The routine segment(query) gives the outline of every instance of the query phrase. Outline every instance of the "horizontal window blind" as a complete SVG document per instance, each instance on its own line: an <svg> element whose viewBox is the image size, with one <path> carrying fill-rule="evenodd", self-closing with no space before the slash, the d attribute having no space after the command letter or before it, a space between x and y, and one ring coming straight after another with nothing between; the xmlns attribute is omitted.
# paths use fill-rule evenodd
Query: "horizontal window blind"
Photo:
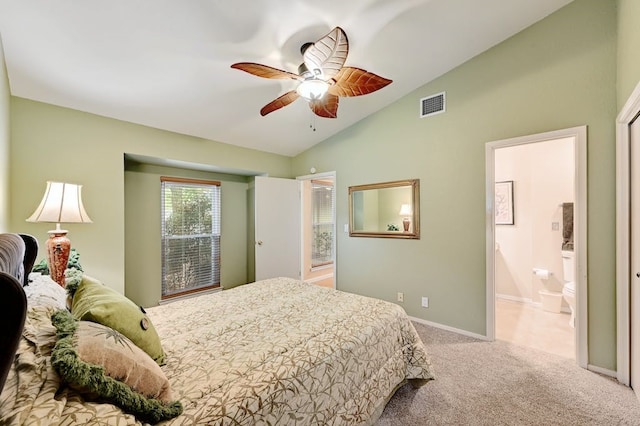
<svg viewBox="0 0 640 426"><path fill-rule="evenodd" d="M162 299L220 286L220 182L166 177L161 177L162 229Z"/></svg>
<svg viewBox="0 0 640 426"><path fill-rule="evenodd" d="M332 182L318 181L311 181L312 211L312 224L313 228L312 251L311 268L316 267L332 263L333 255L333 240L334 224L333 220L334 214L334 188Z"/></svg>

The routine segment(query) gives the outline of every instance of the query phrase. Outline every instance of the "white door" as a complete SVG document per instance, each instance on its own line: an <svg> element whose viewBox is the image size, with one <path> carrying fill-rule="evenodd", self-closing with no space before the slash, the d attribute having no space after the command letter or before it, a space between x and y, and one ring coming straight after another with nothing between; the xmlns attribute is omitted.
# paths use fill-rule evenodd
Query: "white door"
<svg viewBox="0 0 640 426"><path fill-rule="evenodd" d="M631 286L631 322L630 326L631 336L631 353L630 368L631 376L630 380L631 386L640 400L640 119L636 119L630 126L630 143L631 159L630 163L631 183L631 274L630 280Z"/></svg>
<svg viewBox="0 0 640 426"><path fill-rule="evenodd" d="M261 177L255 177L255 279L260 280L282 276L300 279L300 207L300 184L297 180L288 179Z"/></svg>

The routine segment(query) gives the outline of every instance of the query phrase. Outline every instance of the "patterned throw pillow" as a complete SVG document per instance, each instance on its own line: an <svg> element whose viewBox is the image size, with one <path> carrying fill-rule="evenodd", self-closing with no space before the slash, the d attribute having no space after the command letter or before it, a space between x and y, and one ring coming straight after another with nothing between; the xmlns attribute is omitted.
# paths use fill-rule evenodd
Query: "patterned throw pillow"
<svg viewBox="0 0 640 426"><path fill-rule="evenodd" d="M75 283L67 283L67 289L72 296L71 312L76 319L96 322L116 330L127 337L148 354L160 365L165 364L165 356L160 339L151 321L142 308L123 295L104 285L96 279L83 275L81 281L76 287Z"/></svg>
<svg viewBox="0 0 640 426"><path fill-rule="evenodd" d="M172 402L170 385L162 370L149 356L126 337L114 330L98 323L86 321L77 321L67 310L59 310L52 315L51 320L57 331L58 340L52 352L51 359L52 365L60 375L70 386L91 398L96 396L100 399L114 404L145 422L155 423L178 416L184 409L179 401Z"/></svg>

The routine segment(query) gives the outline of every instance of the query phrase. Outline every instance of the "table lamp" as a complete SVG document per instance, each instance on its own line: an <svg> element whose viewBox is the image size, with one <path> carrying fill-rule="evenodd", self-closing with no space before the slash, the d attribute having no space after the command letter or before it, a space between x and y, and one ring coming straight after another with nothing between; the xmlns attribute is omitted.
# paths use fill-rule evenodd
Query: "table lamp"
<svg viewBox="0 0 640 426"><path fill-rule="evenodd" d="M405 216L403 220L404 233L409 231L410 222L410 218L409 218L412 214L412 209L410 204L402 204L401 207L399 214L401 216Z"/></svg>
<svg viewBox="0 0 640 426"><path fill-rule="evenodd" d="M70 254L71 244L66 235L68 231L61 229L60 223L92 223L83 205L81 195L82 185L47 181L47 186L41 202L37 209L26 221L31 222L45 222L56 223L56 229L48 231L49 237L46 243L48 264L51 278L61 286L65 288L65 272Z"/></svg>

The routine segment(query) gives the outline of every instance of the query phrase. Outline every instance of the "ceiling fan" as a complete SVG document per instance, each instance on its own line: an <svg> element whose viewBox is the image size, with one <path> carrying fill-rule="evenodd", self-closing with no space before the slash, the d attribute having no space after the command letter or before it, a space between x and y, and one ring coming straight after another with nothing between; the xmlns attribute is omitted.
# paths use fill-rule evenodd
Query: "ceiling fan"
<svg viewBox="0 0 640 426"><path fill-rule="evenodd" d="M231 68L238 69L260 77L272 79L292 79L300 82L296 89L289 91L266 105L260 110L260 114L264 116L290 104L300 97L307 100L312 111L318 116L328 118L336 118L339 101L339 97L359 96L371 93L380 89L393 81L359 68L343 66L347 56L349 47L347 36L342 28L336 27L323 37L314 43L305 43L301 48L303 62L298 68L298 74L293 73L257 63L243 62L232 64Z"/></svg>

